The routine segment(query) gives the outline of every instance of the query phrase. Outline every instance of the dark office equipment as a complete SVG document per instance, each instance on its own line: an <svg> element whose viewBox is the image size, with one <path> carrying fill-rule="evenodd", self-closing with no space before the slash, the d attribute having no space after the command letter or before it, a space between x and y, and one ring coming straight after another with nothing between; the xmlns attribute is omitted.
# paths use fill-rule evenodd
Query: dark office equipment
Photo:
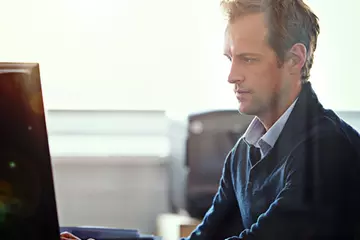
<svg viewBox="0 0 360 240"><path fill-rule="evenodd" d="M190 114L186 119L177 119L170 117L169 134L170 144L169 167L169 199L172 210L176 212L180 209L185 209L192 217L201 219L211 205L214 196L217 190L225 157L243 134L254 116L241 115L237 110L219 110L194 113Z"/></svg>
<svg viewBox="0 0 360 240"><path fill-rule="evenodd" d="M40 78L39 65L27 63L0 63L0 188L0 238L12 240L29 239L59 239L59 232L52 173L44 111Z"/></svg>

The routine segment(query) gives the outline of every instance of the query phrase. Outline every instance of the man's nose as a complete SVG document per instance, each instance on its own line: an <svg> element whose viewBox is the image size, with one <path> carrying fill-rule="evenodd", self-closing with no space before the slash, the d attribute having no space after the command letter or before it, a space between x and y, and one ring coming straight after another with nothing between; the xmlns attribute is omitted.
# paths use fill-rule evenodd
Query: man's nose
<svg viewBox="0 0 360 240"><path fill-rule="evenodd" d="M233 63L232 63L229 75L228 76L228 82L232 84L239 83L244 81L245 77L240 68L238 67Z"/></svg>

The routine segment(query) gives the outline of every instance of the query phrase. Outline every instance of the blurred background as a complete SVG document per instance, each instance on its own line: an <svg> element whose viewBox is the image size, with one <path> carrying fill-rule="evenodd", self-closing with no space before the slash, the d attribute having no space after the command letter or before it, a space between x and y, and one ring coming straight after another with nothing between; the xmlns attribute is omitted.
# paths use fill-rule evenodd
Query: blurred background
<svg viewBox="0 0 360 240"><path fill-rule="evenodd" d="M64 226L92 225L125 228L135 228L146 233L158 233L170 228L161 226L162 216L172 216L180 222L186 222L189 216L197 219L201 217L201 210L189 210L188 188L189 156L200 156L201 147L195 148L196 154L188 155L189 147L186 140L189 135L206 132L206 125L211 129L219 119L236 111L236 101L226 80L230 65L222 54L224 23L218 0L100 0L3 0L0 17L1 44L0 49L0 61L12 61L39 62L42 81L60 224ZM360 7L360 2L355 0L325 1L308 0L307 2L319 17L321 29L310 80L324 106L335 110L356 129L360 131L360 101L358 97L360 86L358 76L360 48L360 35L354 26L360 19L357 12ZM246 128L249 118L230 122L235 137ZM213 183L198 182L196 188L212 193L216 187ZM223 160L222 156L211 170L217 178ZM224 144L222 151L229 151L234 141L228 138L229 142ZM206 171L206 166L195 165L197 171ZM202 201L210 201L204 194Z"/></svg>

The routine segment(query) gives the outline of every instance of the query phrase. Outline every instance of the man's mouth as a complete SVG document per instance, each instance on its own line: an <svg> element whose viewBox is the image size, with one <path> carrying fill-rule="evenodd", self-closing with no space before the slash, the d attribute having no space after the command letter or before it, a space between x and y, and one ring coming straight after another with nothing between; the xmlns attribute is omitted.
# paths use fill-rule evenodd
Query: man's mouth
<svg viewBox="0 0 360 240"><path fill-rule="evenodd" d="M248 90L236 90L235 93L237 99L240 100L244 99L244 95L245 97L246 95L252 93Z"/></svg>
<svg viewBox="0 0 360 240"><path fill-rule="evenodd" d="M250 91L248 90L236 90L235 93L238 94L243 94L250 93Z"/></svg>

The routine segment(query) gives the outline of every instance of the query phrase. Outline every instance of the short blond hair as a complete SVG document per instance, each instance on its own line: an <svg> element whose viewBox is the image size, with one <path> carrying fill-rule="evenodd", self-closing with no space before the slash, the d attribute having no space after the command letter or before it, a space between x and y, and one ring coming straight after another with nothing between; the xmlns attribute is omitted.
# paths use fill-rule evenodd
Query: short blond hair
<svg viewBox="0 0 360 240"><path fill-rule="evenodd" d="M317 39L320 32L320 27L318 22L318 18L312 11L309 6L304 3L303 0L222 0L221 5L229 22L233 22L237 17L253 13L265 13L266 15L269 32L268 33L268 40L269 44L277 54L280 61L284 62L286 53L295 43L300 43L304 44L307 50L307 56L306 61L301 73L302 82L306 82L310 76L310 70L313 64L314 54L317 44Z"/></svg>

